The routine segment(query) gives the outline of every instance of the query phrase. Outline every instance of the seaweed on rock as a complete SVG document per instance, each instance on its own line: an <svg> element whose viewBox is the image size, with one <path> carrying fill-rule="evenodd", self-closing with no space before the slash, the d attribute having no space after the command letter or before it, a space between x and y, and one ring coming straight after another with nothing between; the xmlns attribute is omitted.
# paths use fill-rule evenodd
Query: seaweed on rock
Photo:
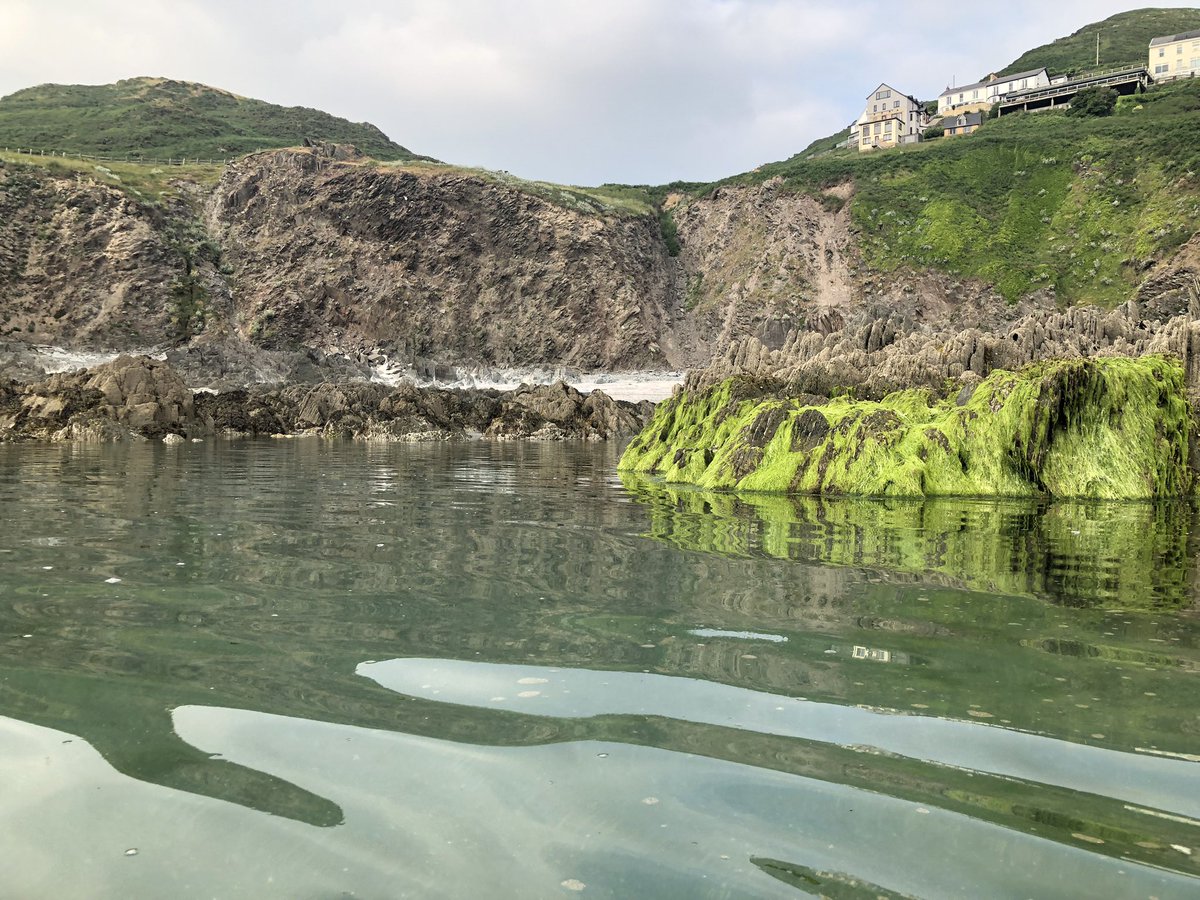
<svg viewBox="0 0 1200 900"><path fill-rule="evenodd" d="M1151 356L1134 359L1118 357L1045 361L1015 372L997 371L955 400L938 400L927 390L900 391L876 401L789 396L786 385L765 380L730 379L700 394L682 392L659 406L651 422L626 450L619 468L707 488L799 493L895 496L1040 496L1107 499L1133 499L1185 495L1193 486L1188 454L1191 419L1182 366L1174 358Z"/></svg>

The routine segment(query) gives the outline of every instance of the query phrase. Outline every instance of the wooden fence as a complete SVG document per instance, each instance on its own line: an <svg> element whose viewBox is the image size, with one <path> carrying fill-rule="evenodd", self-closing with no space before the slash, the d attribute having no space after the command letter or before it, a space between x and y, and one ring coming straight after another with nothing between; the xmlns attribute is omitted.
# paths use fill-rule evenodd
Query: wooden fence
<svg viewBox="0 0 1200 900"><path fill-rule="evenodd" d="M153 157L136 154L113 155L81 153L70 151L4 147L4 152L46 158L58 158L97 162L123 162L161 166L210 165L225 165L231 162L229 158L217 159L192 157L168 158Z"/></svg>

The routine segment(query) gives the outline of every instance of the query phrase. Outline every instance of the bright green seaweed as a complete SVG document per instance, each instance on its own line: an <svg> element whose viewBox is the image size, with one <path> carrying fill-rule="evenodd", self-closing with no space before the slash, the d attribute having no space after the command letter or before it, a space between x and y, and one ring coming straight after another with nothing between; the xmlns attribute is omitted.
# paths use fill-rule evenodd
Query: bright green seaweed
<svg viewBox="0 0 1200 900"><path fill-rule="evenodd" d="M877 402L838 398L816 405L790 397L784 384L734 378L698 395L684 392L660 405L650 423L630 445L619 463L621 470L662 475L667 482L688 483L709 489L878 496L989 496L1136 499L1185 495L1193 484L1188 455L1191 416L1181 364L1173 358L1150 356L1136 359L1118 357L1045 361L1016 372L996 371L961 397L938 401L926 390L899 391Z"/></svg>

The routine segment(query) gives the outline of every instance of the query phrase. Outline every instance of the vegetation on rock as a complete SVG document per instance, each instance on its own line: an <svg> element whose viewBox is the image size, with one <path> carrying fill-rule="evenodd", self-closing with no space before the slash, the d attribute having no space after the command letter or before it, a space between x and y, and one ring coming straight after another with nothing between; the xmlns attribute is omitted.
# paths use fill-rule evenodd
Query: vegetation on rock
<svg viewBox="0 0 1200 900"><path fill-rule="evenodd" d="M1194 139L1200 107L1200 82L1193 80L1154 88L1144 95L1122 99L1111 117L1073 117L1053 110L990 120L969 137L929 142L886 152L861 153L849 148L812 159L800 157L764 166L724 182L753 184L779 178L781 187L814 195L833 185L853 183L852 213L866 264L879 271L930 269L986 281L1012 302L1037 291L1048 291L1060 301L1114 304L1127 300L1149 267L1168 256L1200 228L1200 147Z"/></svg>
<svg viewBox="0 0 1200 900"><path fill-rule="evenodd" d="M1163 357L1109 358L1044 361L1016 373L997 371L955 400L937 400L926 390L897 391L878 402L839 398L790 398L785 385L733 378L697 396L684 392L659 406L652 421L625 451L620 469L663 476L667 482L683 482L714 489L879 496L991 496L1129 499L1185 495L1193 480L1188 463L1190 412L1185 396L1183 368L1177 361Z"/></svg>

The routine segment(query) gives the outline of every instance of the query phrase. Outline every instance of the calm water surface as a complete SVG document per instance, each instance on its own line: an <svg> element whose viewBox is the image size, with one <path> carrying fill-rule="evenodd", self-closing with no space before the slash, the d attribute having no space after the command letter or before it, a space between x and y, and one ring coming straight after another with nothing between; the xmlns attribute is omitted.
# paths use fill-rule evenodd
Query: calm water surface
<svg viewBox="0 0 1200 900"><path fill-rule="evenodd" d="M680 491L615 475L616 448L526 445L374 446L302 440L133 447L0 447L0 897L840 897L1195 897L1200 895L1200 578L1200 520L1191 506L796 500Z"/></svg>

